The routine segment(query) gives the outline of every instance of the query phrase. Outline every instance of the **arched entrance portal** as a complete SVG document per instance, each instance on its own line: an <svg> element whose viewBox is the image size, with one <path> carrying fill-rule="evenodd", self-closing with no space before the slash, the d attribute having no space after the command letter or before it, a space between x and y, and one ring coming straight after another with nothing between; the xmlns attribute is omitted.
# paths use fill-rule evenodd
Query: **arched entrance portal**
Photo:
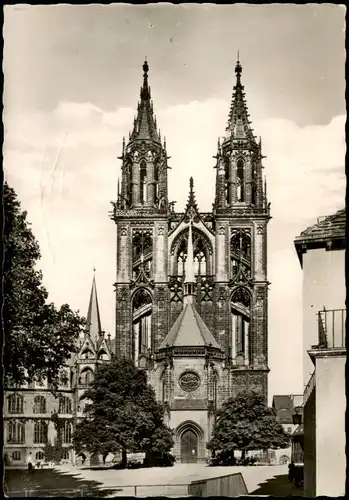
<svg viewBox="0 0 349 500"><path fill-rule="evenodd" d="M186 429L183 433L181 437L181 463L196 463L198 456L198 437L195 432L191 429Z"/></svg>
<svg viewBox="0 0 349 500"><path fill-rule="evenodd" d="M176 450L176 458L182 463L194 463L203 461L205 457L204 436L203 430L199 425L192 421L185 421L177 427L175 434Z"/></svg>

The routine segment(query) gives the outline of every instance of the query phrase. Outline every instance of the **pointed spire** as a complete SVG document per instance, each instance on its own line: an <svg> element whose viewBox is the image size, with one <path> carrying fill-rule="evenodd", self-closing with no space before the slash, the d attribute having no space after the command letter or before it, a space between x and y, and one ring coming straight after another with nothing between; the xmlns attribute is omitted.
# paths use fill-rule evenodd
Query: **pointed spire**
<svg viewBox="0 0 349 500"><path fill-rule="evenodd" d="M94 273L90 297L89 306L87 316L87 331L92 341L96 343L101 334L102 329L101 327L101 323L99 311L96 283L95 274L96 268L92 268Z"/></svg>
<svg viewBox="0 0 349 500"><path fill-rule="evenodd" d="M151 100L151 90L148 81L149 66L146 59L143 65L143 84L140 91L141 100L138 104L137 109L137 116L135 119L133 131L131 135L132 140L142 139L143 140L154 140L159 142L155 117L153 115L153 104Z"/></svg>
<svg viewBox="0 0 349 500"><path fill-rule="evenodd" d="M251 126L251 122L248 120L249 115L245 98L244 87L241 83L242 67L239 60L239 50L238 53L238 59L235 67L236 83L233 89L232 100L228 117L228 122L226 130L231 138L236 139L248 139L255 142Z"/></svg>

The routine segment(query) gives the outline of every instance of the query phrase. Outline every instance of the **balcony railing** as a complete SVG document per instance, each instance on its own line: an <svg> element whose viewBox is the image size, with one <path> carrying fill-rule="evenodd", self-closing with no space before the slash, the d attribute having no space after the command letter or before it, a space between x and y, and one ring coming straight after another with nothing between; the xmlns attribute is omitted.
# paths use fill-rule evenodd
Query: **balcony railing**
<svg viewBox="0 0 349 500"><path fill-rule="evenodd" d="M319 345L314 347L326 349L345 348L346 314L346 309L338 309L328 310L324 309L318 312L318 325Z"/></svg>

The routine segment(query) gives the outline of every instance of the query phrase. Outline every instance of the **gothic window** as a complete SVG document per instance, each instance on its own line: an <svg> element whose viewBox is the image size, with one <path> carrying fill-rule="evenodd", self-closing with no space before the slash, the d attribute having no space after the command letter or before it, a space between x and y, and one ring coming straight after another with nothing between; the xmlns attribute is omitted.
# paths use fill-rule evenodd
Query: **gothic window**
<svg viewBox="0 0 349 500"><path fill-rule="evenodd" d="M210 243L206 238L204 234L197 230L193 229L192 236L193 234L193 255L194 261L193 263L195 276L205 276L210 274L212 263L212 248ZM174 275L181 276L185 276L185 264L187 257L187 253L189 230L187 229L181 233L178 239L174 243L172 247L172 252L175 258L173 271Z"/></svg>
<svg viewBox="0 0 349 500"><path fill-rule="evenodd" d="M46 413L46 398L43 396L36 396L34 399L34 406L33 410L34 414L41 414Z"/></svg>
<svg viewBox="0 0 349 500"><path fill-rule="evenodd" d="M140 203L143 204L147 199L147 167L146 163L143 159L140 164Z"/></svg>
<svg viewBox="0 0 349 500"><path fill-rule="evenodd" d="M41 420L38 421L34 423L34 443L37 444L46 444L48 441L48 425L45 421Z"/></svg>
<svg viewBox="0 0 349 500"><path fill-rule="evenodd" d="M23 413L23 398L20 394L15 393L8 396L8 413L13 414L19 414Z"/></svg>
<svg viewBox="0 0 349 500"><path fill-rule="evenodd" d="M231 300L232 328L232 357L236 365L237 364L244 365L249 365L249 335L251 312L251 297L249 292L243 287L239 287L233 294Z"/></svg>
<svg viewBox="0 0 349 500"><path fill-rule="evenodd" d="M252 161L252 171L251 190L251 203L254 205L256 205L257 195L257 177L256 162L254 161Z"/></svg>
<svg viewBox="0 0 349 500"><path fill-rule="evenodd" d="M148 351L151 347L151 331L152 309L152 299L150 293L142 288L136 292L133 298L133 328L134 332L133 355L136 364L138 365L140 360L140 356L143 355L147 356Z"/></svg>
<svg viewBox="0 0 349 500"><path fill-rule="evenodd" d="M44 458L44 453L42 451L38 451L35 456L36 460L43 460Z"/></svg>
<svg viewBox="0 0 349 500"><path fill-rule="evenodd" d="M232 277L236 276L241 269L247 278L250 277L251 259L251 240L249 230L243 229L238 229L233 232L231 239L231 259Z"/></svg>
<svg viewBox="0 0 349 500"><path fill-rule="evenodd" d="M17 444L21 444L25 443L25 424L21 422L15 421L11 421L8 425L8 440L7 438L8 443Z"/></svg>
<svg viewBox="0 0 349 500"><path fill-rule="evenodd" d="M236 175L237 189L237 201L240 202L244 202L245 200L245 188L244 169L245 171L244 165L244 161L240 158L237 162L237 171Z"/></svg>
<svg viewBox="0 0 349 500"><path fill-rule="evenodd" d="M82 371L80 379L80 384L84 385L85 386L89 386L93 381L94 377L92 369L88 368L86 368Z"/></svg>
<svg viewBox="0 0 349 500"><path fill-rule="evenodd" d="M63 453L63 457L61 457L65 460L69 460L69 451L67 450L66 449Z"/></svg>
<svg viewBox="0 0 349 500"><path fill-rule="evenodd" d="M94 354L93 353L90 349L85 349L82 353L82 357L85 359L92 359L94 358Z"/></svg>
<svg viewBox="0 0 349 500"><path fill-rule="evenodd" d="M71 443L72 435L72 429L71 422L66 420L65 422L64 420L64 424L61 429L61 435L62 443L65 444L69 444Z"/></svg>
<svg viewBox="0 0 349 500"><path fill-rule="evenodd" d="M154 166L154 197L155 203L158 203L159 193L158 185L159 181L159 162L156 162Z"/></svg>
<svg viewBox="0 0 349 500"><path fill-rule="evenodd" d="M153 243L152 234L151 230L134 230L133 235L132 244L133 266L133 279L135 280L143 267L143 271L148 278L150 278L152 269L152 261Z"/></svg>
<svg viewBox="0 0 349 500"><path fill-rule="evenodd" d="M230 179L230 162L227 158L225 161L225 181L226 191L225 189L226 195L226 200L227 204L230 204L230 197L231 199L230 192L231 188Z"/></svg>
<svg viewBox="0 0 349 500"><path fill-rule="evenodd" d="M72 406L71 399L67 397L63 396L60 396L59 399L59 413L62 414L71 414L72 412Z"/></svg>
<svg viewBox="0 0 349 500"><path fill-rule="evenodd" d="M60 374L60 385L63 387L67 387L69 384L69 378L68 371L66 370L62 370Z"/></svg>
<svg viewBox="0 0 349 500"><path fill-rule="evenodd" d="M101 360L108 360L108 356L106 352L103 350L101 350L98 354L98 359Z"/></svg>

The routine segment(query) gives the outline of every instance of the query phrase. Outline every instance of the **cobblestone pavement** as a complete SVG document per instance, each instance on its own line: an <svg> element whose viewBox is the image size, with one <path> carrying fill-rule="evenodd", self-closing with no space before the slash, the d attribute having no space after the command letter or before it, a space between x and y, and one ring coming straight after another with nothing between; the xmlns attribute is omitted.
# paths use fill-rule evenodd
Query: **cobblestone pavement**
<svg viewBox="0 0 349 500"><path fill-rule="evenodd" d="M63 473L73 473L77 479L83 479L89 481L97 481L101 483L100 488L108 488L120 486L123 488L116 494L122 495L152 496L162 495L171 496L184 496L187 490L186 486L178 486L187 484L194 480L217 477L241 472L249 494L284 496L301 496L301 491L288 482L287 477L288 470L287 466L220 467L209 467L204 464L176 464L175 466L166 468L152 468L119 470L99 468L86 468L80 469L69 466L62 466L56 469Z"/></svg>

